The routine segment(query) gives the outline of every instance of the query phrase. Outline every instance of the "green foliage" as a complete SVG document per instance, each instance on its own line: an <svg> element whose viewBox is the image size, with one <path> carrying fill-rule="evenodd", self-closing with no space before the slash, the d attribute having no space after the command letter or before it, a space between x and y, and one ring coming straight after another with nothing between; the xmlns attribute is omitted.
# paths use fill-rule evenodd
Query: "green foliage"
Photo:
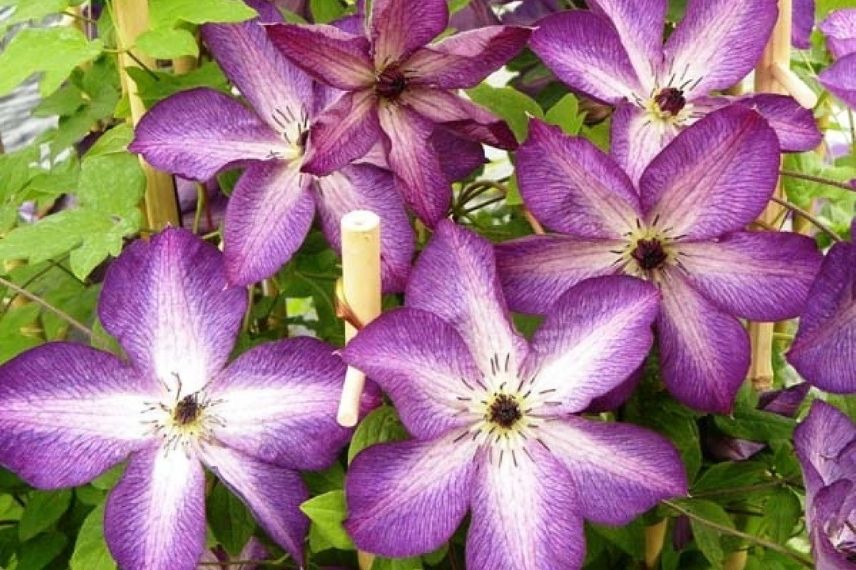
<svg viewBox="0 0 856 570"><path fill-rule="evenodd" d="M20 541L25 542L53 526L68 509L72 498L72 493L67 490L48 492L34 492L30 497L20 521L18 528Z"/></svg>
<svg viewBox="0 0 856 570"><path fill-rule="evenodd" d="M522 142L528 135L528 121L530 116L543 119L545 114L538 103L527 95L510 87L493 87L484 83L467 91L468 96L475 102L485 107L506 121L517 139Z"/></svg>
<svg viewBox="0 0 856 570"><path fill-rule="evenodd" d="M347 511L344 492L340 490L335 490L314 497L303 503L300 508L312 522L312 528L310 532L310 541L314 541L317 547L322 550L328 545L343 550L353 550L354 546L344 528L343 523L347 516Z"/></svg>
<svg viewBox="0 0 856 570"><path fill-rule="evenodd" d="M256 525L252 516L244 504L222 484L216 484L209 496L207 504L207 521L215 538L231 555L238 555L241 551L249 538L253 535Z"/></svg>
<svg viewBox="0 0 856 570"><path fill-rule="evenodd" d="M393 406L385 405L378 408L365 417L354 432L348 451L348 462L350 463L357 454L364 449L374 444L393 441L400 441L406 439L408 435L405 429L401 423Z"/></svg>
<svg viewBox="0 0 856 570"><path fill-rule="evenodd" d="M103 503L88 514L79 531L69 566L70 570L116 570L116 565L111 556L104 539L103 532L104 505Z"/></svg>

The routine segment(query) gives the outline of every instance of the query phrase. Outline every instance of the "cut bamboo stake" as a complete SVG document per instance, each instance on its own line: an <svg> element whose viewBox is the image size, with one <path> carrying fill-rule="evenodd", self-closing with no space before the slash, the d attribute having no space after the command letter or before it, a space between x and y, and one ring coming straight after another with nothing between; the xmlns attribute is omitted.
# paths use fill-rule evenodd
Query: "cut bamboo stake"
<svg viewBox="0 0 856 570"><path fill-rule="evenodd" d="M373 211L357 210L344 215L341 221L342 243L342 293L347 312L354 318L345 321L345 337L347 343L357 334L357 324L366 325L381 313L380 219ZM364 387L365 375L350 366L347 371L337 416L337 420L343 427L354 427L358 421L360 398Z"/></svg>
<svg viewBox="0 0 856 570"><path fill-rule="evenodd" d="M791 49L792 4L791 0L778 0L778 19L769 41L755 70L755 91L782 94L791 94L789 87L793 90L793 78L801 82L795 75L791 77L783 73L781 69L789 69ZM769 390L772 386L774 374L772 363L772 352L774 327L773 323L749 322L749 333L752 349L749 377L753 388L758 391ZM772 225L782 213L782 207L771 203L760 216L760 222ZM781 182L778 183L774 195L780 199L783 195ZM790 81L789 85L782 84L777 77L785 78L786 82Z"/></svg>
<svg viewBox="0 0 856 570"><path fill-rule="evenodd" d="M644 536L645 534L645 569L652 570L657 568L664 544L668 527L668 519L664 519L656 523L645 527Z"/></svg>
<svg viewBox="0 0 856 570"><path fill-rule="evenodd" d="M119 71L123 92L128 96L131 122L135 127L147 110L137 92L137 86L125 69L140 66L128 53L134 45L138 36L146 30L148 25L148 0L114 0L112 6L114 22L119 50ZM173 181L170 175L155 169L140 156L140 161L147 181L144 199L144 212L146 217L147 227L159 230L167 225L180 226L180 219ZM136 58L150 68L155 68L155 61L147 56L135 52Z"/></svg>

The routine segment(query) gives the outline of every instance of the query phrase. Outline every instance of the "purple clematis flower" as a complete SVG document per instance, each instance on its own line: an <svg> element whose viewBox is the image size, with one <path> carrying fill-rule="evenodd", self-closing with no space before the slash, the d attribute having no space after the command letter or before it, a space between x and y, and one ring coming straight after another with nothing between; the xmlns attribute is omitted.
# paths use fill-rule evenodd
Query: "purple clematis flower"
<svg viewBox="0 0 856 570"><path fill-rule="evenodd" d="M795 450L801 464L806 487L806 517L813 549L818 570L851 570L856 562L856 425L845 415L834 407L817 399L812 405L809 415L796 429L794 435Z"/></svg>
<svg viewBox="0 0 856 570"><path fill-rule="evenodd" d="M792 23L791 42L793 46L802 49L809 49L811 46L811 35L815 21L815 0L792 0Z"/></svg>
<svg viewBox="0 0 856 570"><path fill-rule="evenodd" d="M825 257L820 272L809 293L809 302L800 319L800 325L795 339L787 356L788 360L806 381L826 391L837 393L856 393L856 245L852 242L842 242L834 245ZM852 234L856 240L856 219L852 227Z"/></svg>
<svg viewBox="0 0 856 570"><path fill-rule="evenodd" d="M657 324L661 363L665 384L680 401L699 410L727 413L749 367L749 339L737 317L761 321L775 321L799 315L822 258L812 239L792 233L742 231L762 212L775 188L779 165L775 133L758 113L739 104L716 111L680 133L648 166L636 187L616 163L585 139L566 136L558 129L536 120L531 122L529 139L519 149L516 156L520 193L535 218L559 234L527 237L500 244L497 250L499 273L512 310L541 314L572 285L593 276L624 273L652 281L662 290L662 304Z"/></svg>
<svg viewBox="0 0 856 570"><path fill-rule="evenodd" d="M836 60L832 65L819 74L819 80L822 85L852 108L856 109L856 8L835 10L820 24L819 28L826 36L828 48Z"/></svg>
<svg viewBox="0 0 856 570"><path fill-rule="evenodd" d="M225 168L247 166L228 202L225 219L225 266L230 283L244 285L269 277L288 261L302 243L311 226L316 209L327 239L337 251L341 246L339 223L341 216L354 209L370 209L383 217L382 254L383 284L387 291L403 290L414 249L412 228L390 172L371 164L342 165L319 178L301 172L310 121L337 95L331 90L319 86L292 64L271 44L258 20L232 25L210 24L202 27L203 38L222 68L252 106L252 110L225 94L204 87L175 94L154 106L139 123L131 150L142 154L155 167L203 182ZM251 1L263 22L280 21L279 13L269 2Z"/></svg>
<svg viewBox="0 0 856 570"><path fill-rule="evenodd" d="M260 565L252 563L244 563L239 565L231 558L226 550L219 546L205 551L196 570L227 570L237 566L239 570L259 570ZM237 561L263 561L270 555L267 549L256 537L251 537L235 559ZM219 564L219 566L212 566L215 564Z"/></svg>
<svg viewBox="0 0 856 570"><path fill-rule="evenodd" d="M26 352L0 367L0 463L37 488L48 489L81 485L128 458L126 472L107 500L104 538L122 570L195 570L205 548L205 465L245 502L267 533L299 562L303 560L303 545L309 522L297 508L309 495L297 469L323 469L331 464L351 433L334 422L345 366L328 345L310 338L288 340L257 346L226 366L246 308L246 291L227 286L220 251L184 230L167 229L147 242L136 241L110 266L100 298L99 317L106 330L116 337L129 357L127 364L110 354L72 343L50 343Z"/></svg>
<svg viewBox="0 0 856 570"><path fill-rule="evenodd" d="M747 0L735 3L727 0L690 0L684 19L664 45L662 41L667 0L591 0L592 11L567 11L545 18L532 36L531 47L550 69L571 88L616 107L612 125L612 153L635 182L651 160L683 129L709 113L738 100L757 109L775 129L779 140L773 144L788 152L810 150L820 144L821 136L810 111L802 108L789 96L766 94L737 98L712 96L713 92L730 87L750 72L759 59L777 17L776 0Z"/></svg>
<svg viewBox="0 0 856 570"><path fill-rule="evenodd" d="M583 518L607 524L624 524L662 499L686 493L685 472L674 447L661 436L632 425L589 420L577 415L595 398L621 383L644 360L652 341L651 325L657 311L658 295L654 286L622 275L589 280L560 297L529 344L513 328L499 287L491 245L484 239L445 220L437 224L435 234L414 267L406 291L406 307L385 314L362 330L343 351L344 360L364 371L389 394L413 440L373 446L359 454L351 464L346 483L349 516L345 526L359 548L388 556L409 556L434 550L451 536L468 510L472 513L466 552L468 570L518 568L550 570L580 568L584 555Z"/></svg>
<svg viewBox="0 0 856 570"><path fill-rule="evenodd" d="M302 169L310 174L325 175L363 156L380 140L383 145L389 165L399 179L405 200L422 220L431 225L448 214L452 190L442 172L439 154L428 139L439 124L462 137L506 149L516 148L516 141L506 124L488 111L458 96L455 90L474 86L521 50L529 37L530 29L510 26L492 26L454 35L436 44L428 44L446 29L449 17L446 0L374 0L366 33L348 33L332 26L284 24L267 27L274 44L296 64L319 80L346 93L319 116L312 127Z"/></svg>

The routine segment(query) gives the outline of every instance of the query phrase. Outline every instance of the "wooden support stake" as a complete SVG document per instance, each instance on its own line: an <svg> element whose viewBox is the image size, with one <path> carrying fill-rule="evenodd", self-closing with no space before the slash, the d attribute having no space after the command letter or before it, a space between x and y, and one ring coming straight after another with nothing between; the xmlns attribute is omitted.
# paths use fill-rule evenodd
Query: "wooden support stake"
<svg viewBox="0 0 856 570"><path fill-rule="evenodd" d="M782 94L789 94L788 89L776 77L785 77L779 68L789 69L791 49L792 0L779 0L778 6L779 10L778 19L769 41L755 70L755 91ZM749 376L753 388L758 391L768 390L772 387L774 375L772 363L772 354L774 323L749 322L749 333L752 349ZM760 217L760 223L773 225L782 213L782 206L770 203ZM783 194L781 180L777 185L774 196L781 198Z"/></svg>
<svg viewBox="0 0 856 570"><path fill-rule="evenodd" d="M644 561L646 570L654 570L658 565L664 544L668 527L668 519L666 518L654 524L645 527L644 536L645 534L645 554Z"/></svg>
<svg viewBox="0 0 856 570"><path fill-rule="evenodd" d="M131 122L135 127L147 110L137 92L136 84L125 69L140 66L128 53L134 45L138 36L148 28L148 0L114 0L112 6L118 46L120 50L119 56L119 71L123 92L128 96ZM172 175L154 169L140 156L140 161L147 181L144 199L144 210L148 228L158 230L168 225L180 226L180 218ZM156 66L154 60L135 51L134 56L151 70Z"/></svg>
<svg viewBox="0 0 856 570"><path fill-rule="evenodd" d="M367 324L381 313L380 218L372 211L358 210L346 214L341 221L342 243L342 262L343 282L342 293L349 312L361 325ZM341 426L352 427L356 425L359 415L359 404L365 381L365 377L361 372L349 367L345 379L337 419ZM345 321L345 338L348 342L355 336L358 330L354 323Z"/></svg>

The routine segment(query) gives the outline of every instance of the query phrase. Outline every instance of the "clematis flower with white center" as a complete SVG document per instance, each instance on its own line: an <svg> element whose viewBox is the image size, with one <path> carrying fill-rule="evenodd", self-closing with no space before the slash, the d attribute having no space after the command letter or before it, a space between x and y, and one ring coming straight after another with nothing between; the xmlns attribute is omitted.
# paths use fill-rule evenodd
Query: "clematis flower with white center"
<svg viewBox="0 0 856 570"><path fill-rule="evenodd" d="M589 280L560 297L529 344L513 329L499 285L490 243L449 221L442 221L414 267L406 292L406 305L371 322L343 351L343 359L364 371L388 393L414 440L372 446L355 457L345 482L349 516L345 526L359 548L386 556L403 557L432 551L448 540L469 510L472 516L466 554L468 570L515 568L561 570L580 568L584 555L583 519L617 525L626 523L661 500L686 493L686 475L675 448L661 436L632 425L591 420L577 415L595 398L617 387L641 364L652 343L652 325L660 300L655 286L623 275Z"/></svg>
<svg viewBox="0 0 856 570"><path fill-rule="evenodd" d="M195 570L205 548L205 465L246 504L269 536L301 563L308 521L298 508L309 496L298 470L328 468L351 434L336 424L335 417L345 366L328 345L308 337L259 345L227 364L247 303L244 288L228 288L220 251L184 230L168 229L146 241L132 243L109 268L99 302L99 319L127 353L128 362L90 347L69 343L49 343L23 353L0 368L0 464L41 490L83 485L117 464L128 459L126 471L107 499L104 534L110 550L122 570Z"/></svg>
<svg viewBox="0 0 856 570"><path fill-rule="evenodd" d="M541 21L530 42L532 49L563 82L573 89L616 107L612 125L612 153L634 182L638 180L647 165L682 130L713 111L736 102L756 108L775 129L783 151L810 151L820 143L821 137L810 110L804 109L790 96L763 94L735 98L714 94L739 82L758 62L778 15L776 0L690 0L684 18L664 44L663 39L668 1L662 0L591 0L591 11L566 11L548 17Z"/></svg>

